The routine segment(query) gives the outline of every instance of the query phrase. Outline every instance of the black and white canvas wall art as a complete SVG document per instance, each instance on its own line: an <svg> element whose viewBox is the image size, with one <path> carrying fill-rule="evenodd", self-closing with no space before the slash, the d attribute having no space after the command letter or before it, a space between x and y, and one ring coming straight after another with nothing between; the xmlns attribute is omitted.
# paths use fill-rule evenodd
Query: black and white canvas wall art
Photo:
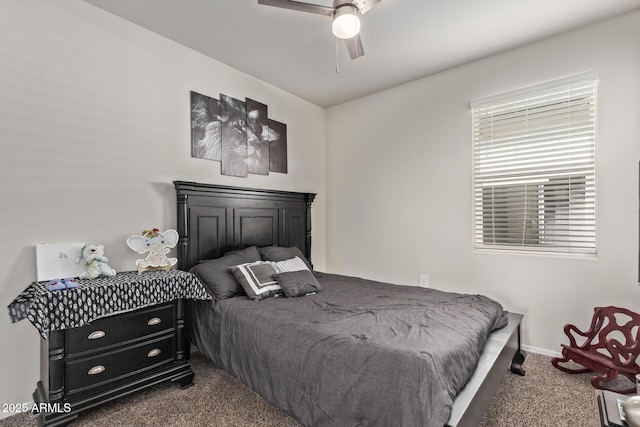
<svg viewBox="0 0 640 427"><path fill-rule="evenodd" d="M246 97L245 102L221 93L219 100L191 91L191 149L192 157L213 160L221 162L221 174L229 176L245 177L249 174L267 175L271 172L287 173L287 125L268 118L268 106L260 102Z"/></svg>
<svg viewBox="0 0 640 427"><path fill-rule="evenodd" d="M269 132L267 106L250 98L246 98L246 113L247 135L247 162L248 172L254 174L268 175L269 171Z"/></svg>
<svg viewBox="0 0 640 427"><path fill-rule="evenodd" d="M246 121L246 107L244 102L226 95L221 94L220 98L221 106L222 138L222 174L231 176L246 177L248 172L247 161L247 144Z"/></svg>
<svg viewBox="0 0 640 427"><path fill-rule="evenodd" d="M286 124L273 120L269 120L269 153L270 164L269 171L274 172L287 173L287 128Z"/></svg>
<svg viewBox="0 0 640 427"><path fill-rule="evenodd" d="M195 92L191 92L191 147L192 157L218 161L221 161L221 133L220 110L220 102L216 99Z"/></svg>

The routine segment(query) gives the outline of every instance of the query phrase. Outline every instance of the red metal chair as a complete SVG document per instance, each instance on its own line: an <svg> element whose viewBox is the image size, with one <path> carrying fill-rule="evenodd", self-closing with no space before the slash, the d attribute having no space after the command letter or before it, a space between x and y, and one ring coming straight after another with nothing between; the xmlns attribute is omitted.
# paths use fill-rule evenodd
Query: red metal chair
<svg viewBox="0 0 640 427"><path fill-rule="evenodd" d="M591 383L595 388L615 391L619 393L628 394L637 392L635 386L625 390L613 390L602 384L617 378L620 373L635 383L635 375L640 373L640 366L637 361L640 354L640 315L627 309L609 306L595 308L590 328L582 333L576 326L569 324L565 325L564 330L569 339L569 344L562 344L562 357L552 359L553 366L562 371L574 374L578 373L595 372L601 375L592 376ZM558 365L571 360L585 367L573 369ZM580 345L577 341L583 341Z"/></svg>

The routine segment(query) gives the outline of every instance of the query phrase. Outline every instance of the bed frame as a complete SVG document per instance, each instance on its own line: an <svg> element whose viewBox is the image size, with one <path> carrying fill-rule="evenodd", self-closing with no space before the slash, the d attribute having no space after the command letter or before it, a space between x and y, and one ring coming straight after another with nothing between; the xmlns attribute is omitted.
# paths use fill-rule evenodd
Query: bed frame
<svg viewBox="0 0 640 427"><path fill-rule="evenodd" d="M177 194L179 243L178 248L179 269L188 270L201 260L220 257L228 251L253 246L297 246L311 262L311 205L315 197L315 193L304 193L232 187L180 181L174 181ZM465 387L456 397L447 426L456 427L477 426L503 378L508 371L524 376L523 364L525 357L520 341L520 326L522 315L509 312L509 321L507 326L491 334L484 348L473 376Z"/></svg>
<svg viewBox="0 0 640 427"><path fill-rule="evenodd" d="M311 263L311 204L315 197L315 193L301 193L222 186L180 181L174 181L177 194L179 240L178 245L178 268L187 271L201 260L220 257L230 250L240 249L250 246L297 246Z"/></svg>

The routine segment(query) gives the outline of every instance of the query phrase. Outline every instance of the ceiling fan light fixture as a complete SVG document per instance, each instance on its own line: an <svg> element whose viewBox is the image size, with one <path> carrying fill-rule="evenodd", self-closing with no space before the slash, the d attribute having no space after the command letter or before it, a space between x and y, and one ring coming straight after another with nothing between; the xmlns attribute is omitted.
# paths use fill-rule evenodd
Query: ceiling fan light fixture
<svg viewBox="0 0 640 427"><path fill-rule="evenodd" d="M337 38L344 39L349 39L355 37L360 31L360 20L358 16L358 9L352 4L344 4L337 7L333 16L332 31Z"/></svg>

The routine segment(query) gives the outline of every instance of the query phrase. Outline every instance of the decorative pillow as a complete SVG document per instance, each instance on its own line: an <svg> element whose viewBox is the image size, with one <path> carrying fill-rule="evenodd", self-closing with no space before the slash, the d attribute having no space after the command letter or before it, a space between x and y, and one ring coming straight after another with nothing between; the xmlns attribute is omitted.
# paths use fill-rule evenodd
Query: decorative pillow
<svg viewBox="0 0 640 427"><path fill-rule="evenodd" d="M222 299L244 294L245 292L228 268L236 265L260 261L261 257L257 247L253 246L240 250L232 251L219 258L203 261L193 267L190 271L196 275L205 286L211 295L218 299Z"/></svg>
<svg viewBox="0 0 640 427"><path fill-rule="evenodd" d="M304 261L308 269L313 270L312 266L301 251L300 249L294 246L290 247L272 246L258 248L263 260L268 261L282 261L297 257Z"/></svg>
<svg viewBox="0 0 640 427"><path fill-rule="evenodd" d="M281 273L274 276L276 278L286 297L297 297L321 291L321 286L311 271L305 269L305 270Z"/></svg>
<svg viewBox="0 0 640 427"><path fill-rule="evenodd" d="M281 293L281 288L278 283L273 277L276 272L271 262L267 261L256 261L258 262L248 263L230 267L231 271L246 293L253 300L258 300Z"/></svg>
<svg viewBox="0 0 640 427"><path fill-rule="evenodd" d="M304 270L309 271L307 264L300 258L296 256L296 257L289 259L277 262L270 262L272 263L276 273L281 273L299 271Z"/></svg>

